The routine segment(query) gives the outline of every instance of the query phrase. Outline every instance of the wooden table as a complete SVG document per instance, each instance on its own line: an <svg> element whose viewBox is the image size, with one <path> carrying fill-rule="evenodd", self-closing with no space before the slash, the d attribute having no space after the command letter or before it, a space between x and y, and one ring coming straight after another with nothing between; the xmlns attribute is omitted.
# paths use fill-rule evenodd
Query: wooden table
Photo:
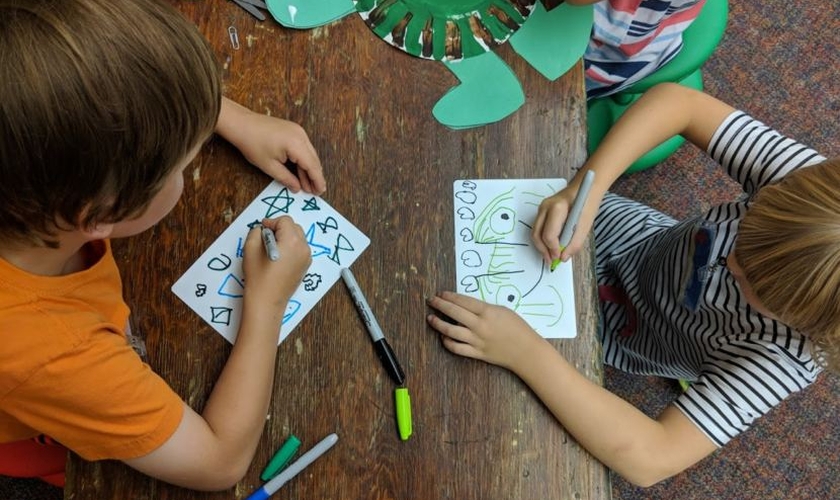
<svg viewBox="0 0 840 500"><path fill-rule="evenodd" d="M408 442L400 442L394 421L393 386L377 360L345 287L338 283L279 347L276 384L265 431L249 474L233 491L214 493L193 492L150 479L117 462L90 463L71 457L65 499L241 499L260 486L259 474L267 460L291 432L300 437L306 449L331 431L340 435L339 445L278 492L276 499L534 500L610 498L609 472L567 434L525 384L503 369L450 354L426 325L424 298L441 289L455 289L455 264L452 211L452 181L461 178L570 177L585 159L585 102L580 63L556 82L547 81L505 45L499 52L521 79L528 101L516 113L498 123L464 131L453 131L435 122L430 108L457 80L443 65L416 59L384 44L355 15L323 28L300 31L285 29L273 21L257 22L229 1L174 1L210 40L223 67L224 94L256 111L297 121L307 130L323 161L329 186L324 198L371 238L371 245L354 265L355 274L406 371L413 402L414 434ZM201 409L230 351L230 345L171 293L169 287L270 181L221 139L213 139L188 171L184 196L176 209L153 230L114 245L135 327L146 338L150 364L193 408ZM551 342L591 380L603 381L600 348L595 338L597 312L591 250L574 259L578 338ZM242 48L232 50L227 27L236 26Z"/></svg>

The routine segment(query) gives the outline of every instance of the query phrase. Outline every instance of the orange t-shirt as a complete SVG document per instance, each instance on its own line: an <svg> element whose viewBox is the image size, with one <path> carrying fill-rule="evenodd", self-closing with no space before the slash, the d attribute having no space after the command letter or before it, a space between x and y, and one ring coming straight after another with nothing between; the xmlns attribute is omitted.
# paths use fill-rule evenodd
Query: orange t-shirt
<svg viewBox="0 0 840 500"><path fill-rule="evenodd" d="M122 298L122 283L108 241L89 244L89 267L83 271L64 276L50 277L32 275L0 259L0 442L11 442L43 434L49 435L87 460L134 458L145 455L162 445L175 431L183 415L183 401L135 352L128 343L125 331L129 310Z"/></svg>

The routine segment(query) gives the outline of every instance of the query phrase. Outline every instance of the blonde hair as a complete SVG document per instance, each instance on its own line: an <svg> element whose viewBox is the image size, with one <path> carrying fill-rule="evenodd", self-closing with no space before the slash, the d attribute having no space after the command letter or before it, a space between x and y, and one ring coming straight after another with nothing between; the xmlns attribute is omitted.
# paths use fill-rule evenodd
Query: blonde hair
<svg viewBox="0 0 840 500"><path fill-rule="evenodd" d="M735 247L735 256L758 299L783 322L807 335L820 352L814 353L816 360L832 371L840 371L840 158L833 158L814 166L797 170L778 183L761 189L741 222Z"/></svg>
<svg viewBox="0 0 840 500"><path fill-rule="evenodd" d="M52 238L61 223L79 226L123 220L143 211L174 167L214 129L221 101L220 76L212 51L196 27L172 7L158 0L0 0L0 140L0 235L4 240L36 245L56 246Z"/></svg>

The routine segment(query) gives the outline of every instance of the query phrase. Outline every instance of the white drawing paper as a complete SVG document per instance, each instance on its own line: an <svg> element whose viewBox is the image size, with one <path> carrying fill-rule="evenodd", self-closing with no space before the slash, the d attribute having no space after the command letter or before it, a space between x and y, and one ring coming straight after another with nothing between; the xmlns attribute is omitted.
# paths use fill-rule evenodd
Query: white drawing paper
<svg viewBox="0 0 840 500"><path fill-rule="evenodd" d="M312 264L289 302L279 334L278 344L284 340L294 328L337 281L342 267L349 267L369 245L370 239L320 197L302 192L295 194L275 181L259 194L172 287L173 292L228 341L235 342L241 317L242 299L245 282L242 264L244 241L251 225L263 219L289 215L303 228L312 253Z"/></svg>
<svg viewBox="0 0 840 500"><path fill-rule="evenodd" d="M541 201L567 185L564 179L500 179L496 180L457 180L454 184L454 219L457 291L490 303L504 306L515 311L544 338L570 338L576 336L576 323L572 267L570 262L562 263L552 273L531 242L530 231Z"/></svg>

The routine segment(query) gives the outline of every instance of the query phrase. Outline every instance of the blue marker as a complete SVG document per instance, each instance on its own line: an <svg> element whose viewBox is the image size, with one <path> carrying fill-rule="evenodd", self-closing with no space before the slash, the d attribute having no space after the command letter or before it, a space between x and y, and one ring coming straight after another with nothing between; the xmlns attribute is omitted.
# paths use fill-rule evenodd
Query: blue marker
<svg viewBox="0 0 840 500"><path fill-rule="evenodd" d="M338 436L334 433L327 436L288 467L249 496L245 500L263 500L267 499L281 488L283 485L294 477L310 464L329 450L338 440Z"/></svg>

